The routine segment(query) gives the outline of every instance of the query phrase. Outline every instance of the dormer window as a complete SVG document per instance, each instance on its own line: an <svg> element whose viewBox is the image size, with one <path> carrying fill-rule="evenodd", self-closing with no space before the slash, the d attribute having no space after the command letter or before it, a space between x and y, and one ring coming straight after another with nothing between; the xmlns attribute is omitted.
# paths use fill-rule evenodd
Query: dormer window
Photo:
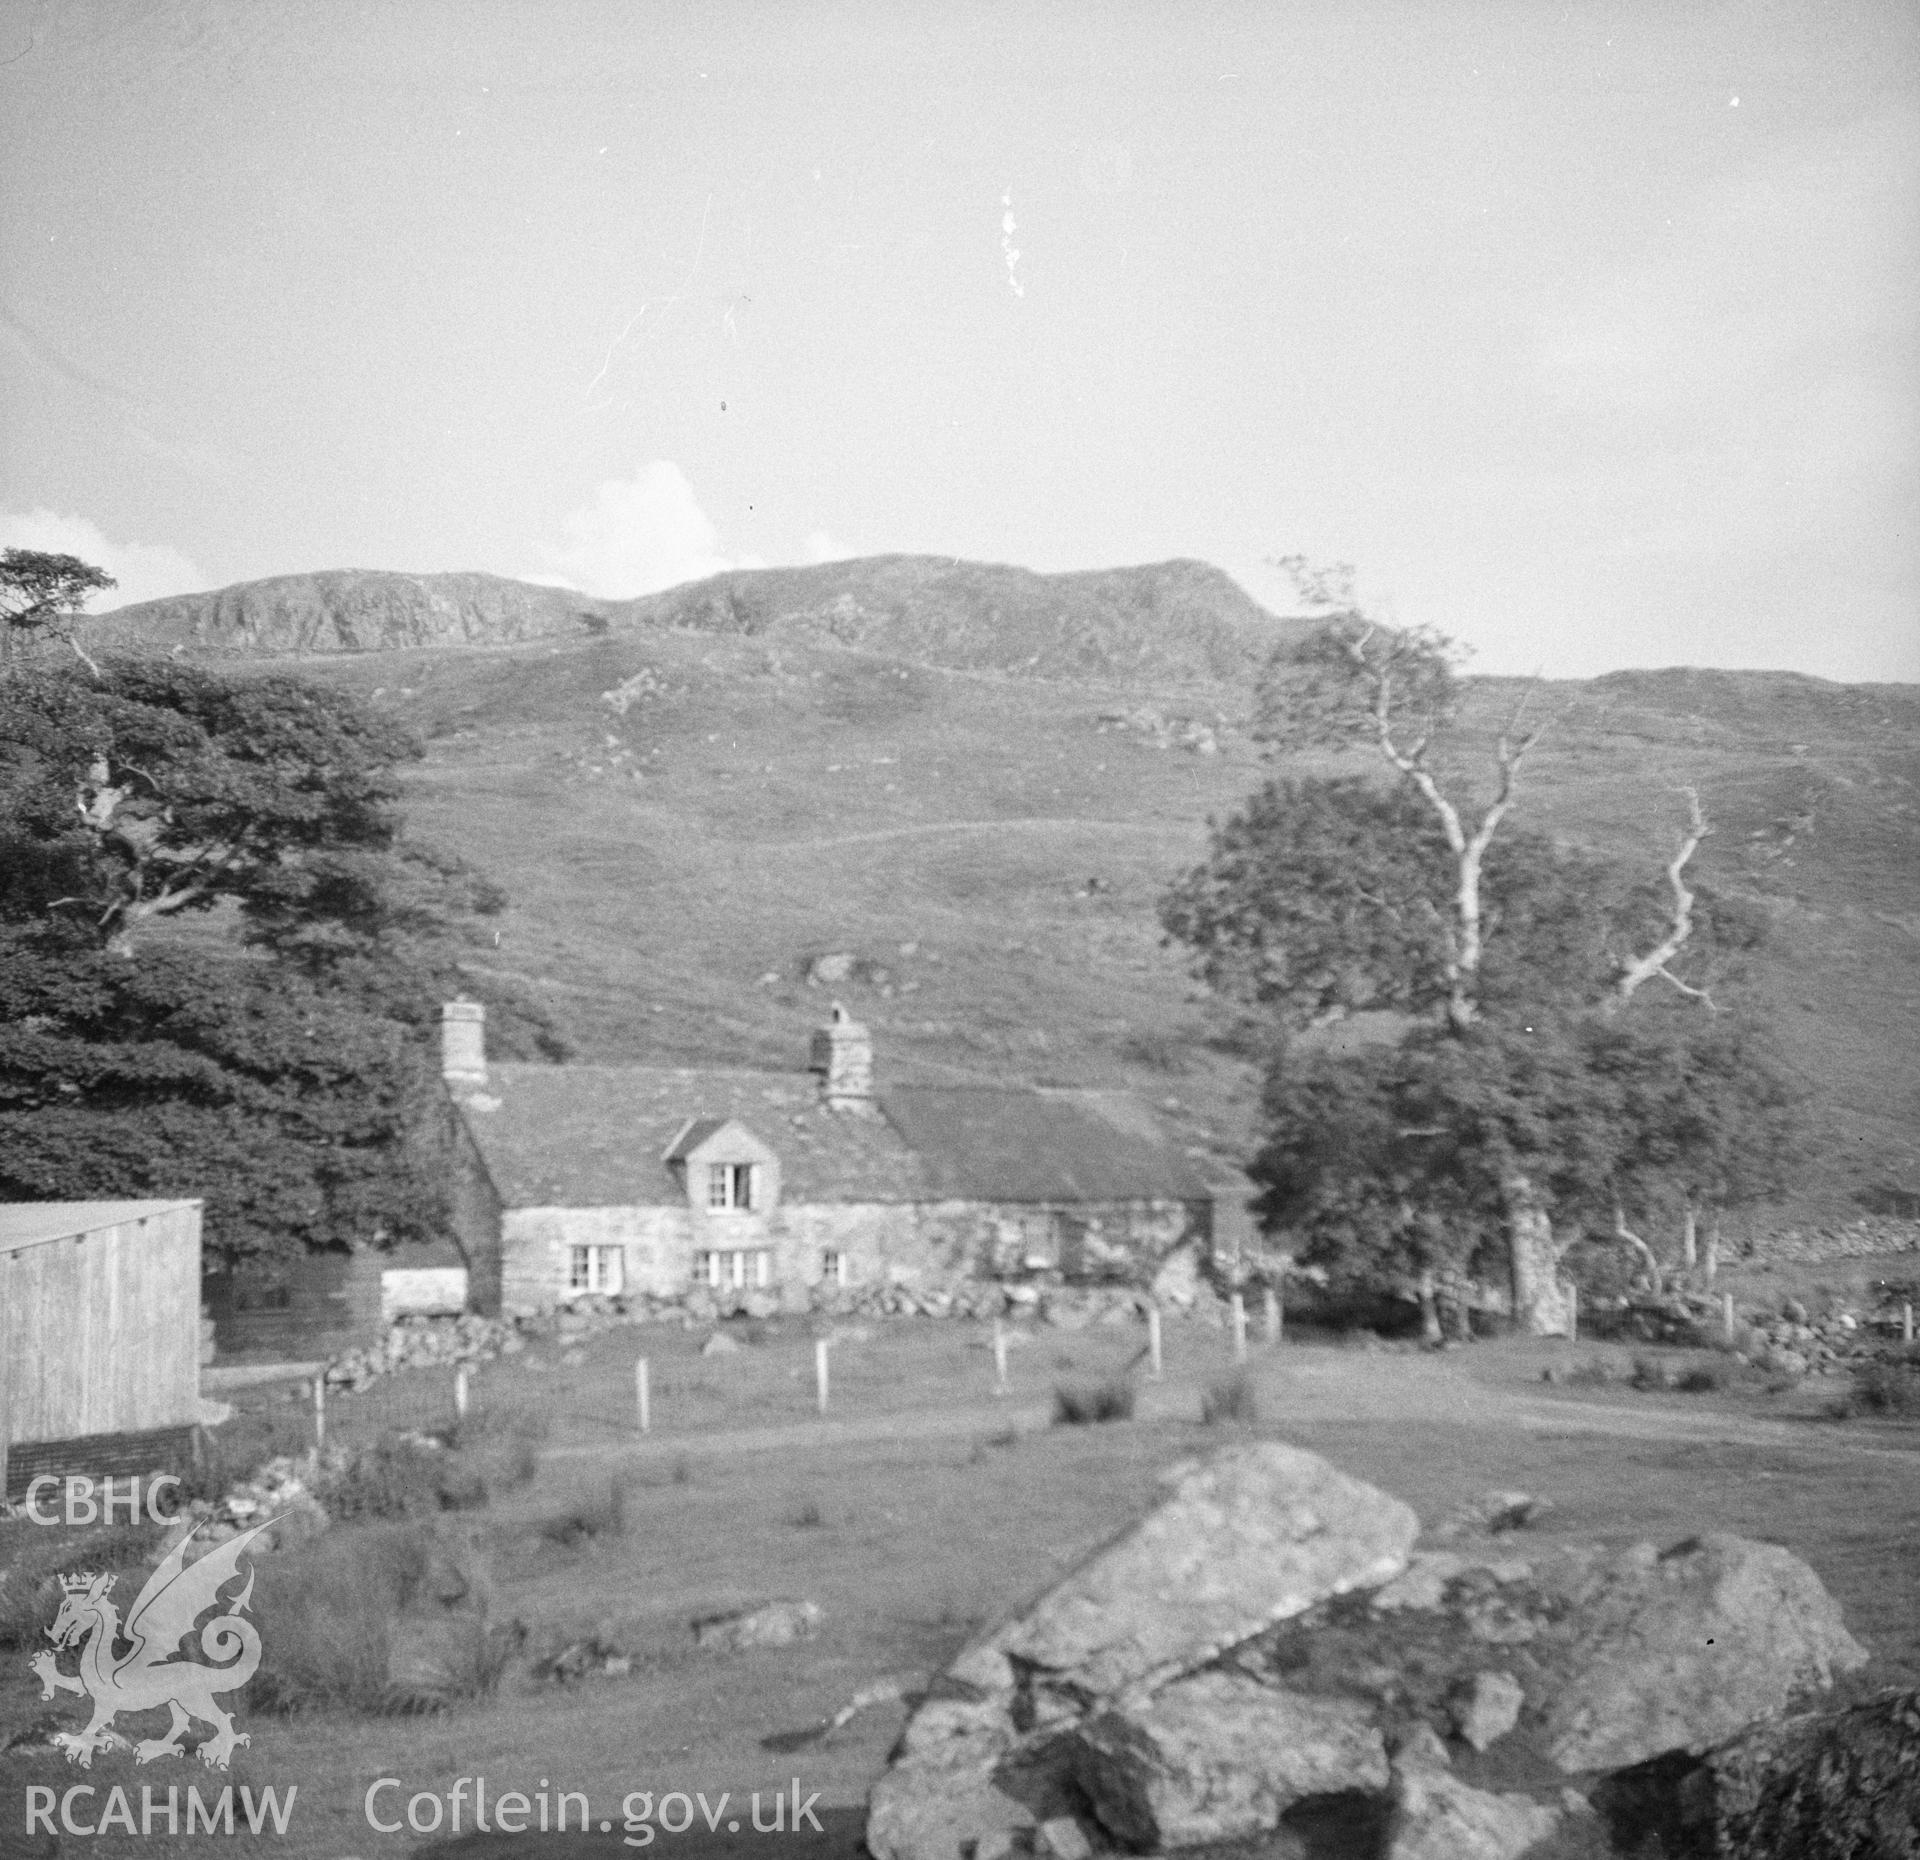
<svg viewBox="0 0 1920 1860"><path fill-rule="evenodd" d="M755 1206L754 1185L755 1166L750 1163L716 1162L709 1164L707 1170L707 1207L710 1212L749 1211Z"/></svg>
<svg viewBox="0 0 1920 1860"><path fill-rule="evenodd" d="M737 1215L771 1216L781 1204L781 1169L778 1154L738 1120L708 1117L688 1121L668 1148L662 1160L685 1195L689 1209L699 1218L726 1221Z"/></svg>

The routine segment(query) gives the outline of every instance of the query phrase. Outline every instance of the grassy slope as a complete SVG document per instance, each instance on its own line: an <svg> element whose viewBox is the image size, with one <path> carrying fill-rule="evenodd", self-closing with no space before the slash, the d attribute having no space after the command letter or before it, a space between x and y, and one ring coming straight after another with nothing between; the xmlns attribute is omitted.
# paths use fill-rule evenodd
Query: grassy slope
<svg viewBox="0 0 1920 1860"><path fill-rule="evenodd" d="M1144 702L1215 725L1245 712L1245 684L1203 680L1177 649L1149 681L967 671L821 641L819 627L749 615L726 633L644 626L493 651L420 651L297 661L300 670L377 693L430 735L431 755L410 783L416 828L480 861L514 894L494 963L536 981L583 1058L794 1064L828 993L802 981L810 954L848 948L884 965L875 980L832 989L875 1028L884 1073L1127 1083L1189 1124L1189 1140L1235 1149L1244 1137L1249 1079L1203 1043L1215 1017L1158 938L1153 904L1167 880L1203 851L1207 815L1229 809L1262 775L1253 746L1231 726L1216 757L1156 746L1151 733L1101 722ZM1849 688L1771 674L1633 673L1551 694L1571 706L1530 769L1520 818L1651 862L1664 857L1683 807L1672 788L1697 783L1718 827L1698 862L1702 875L1765 900L1775 937L1756 974L1795 1058L1818 1087L1829 1140L1788 1220L1845 1218L1857 1188L1916 1176L1920 1091L1909 1057L1920 1042L1920 758L1913 749L1920 699L1907 687ZM1515 694L1494 681L1477 686L1472 721L1484 726ZM644 672L656 687L619 715L600 695ZM930 640L922 615L905 636L951 662L970 635Z"/></svg>

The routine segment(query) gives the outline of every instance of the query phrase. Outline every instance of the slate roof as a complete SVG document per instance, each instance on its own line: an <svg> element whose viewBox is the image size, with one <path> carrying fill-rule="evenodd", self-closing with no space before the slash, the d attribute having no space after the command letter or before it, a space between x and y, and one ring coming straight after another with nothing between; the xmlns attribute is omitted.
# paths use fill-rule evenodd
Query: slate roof
<svg viewBox="0 0 1920 1860"><path fill-rule="evenodd" d="M675 1138L666 1153L665 1160L670 1163L683 1162L702 1144L727 1127L728 1119L707 1116L692 1118Z"/></svg>
<svg viewBox="0 0 1920 1860"><path fill-rule="evenodd" d="M626 1067L490 1063L485 1091L466 1097L463 1115L498 1192L508 1207L646 1206L684 1203L684 1192L664 1156L691 1119L718 1125L735 1119L776 1152L781 1162L782 1199L790 1202L913 1201L923 1197L914 1157L883 1117L856 1117L825 1110L812 1074L711 1069Z"/></svg>
<svg viewBox="0 0 1920 1860"><path fill-rule="evenodd" d="M735 1119L780 1156L783 1200L790 1203L907 1202L947 1199L1041 1203L1206 1199L1208 1183L1128 1093L1000 1087L901 1087L878 1094L879 1116L857 1116L825 1109L813 1074L716 1069L490 1064L486 1088L462 1099L463 1117L505 1206L672 1206L685 1195L665 1157L670 1144L684 1154L689 1121L711 1128Z"/></svg>
<svg viewBox="0 0 1920 1860"><path fill-rule="evenodd" d="M1173 1145L1139 1101L1123 1092L997 1087L902 1087L883 1093L885 1115L916 1155L931 1191L939 1198L1041 1203L1205 1199L1211 1192L1192 1162Z"/></svg>

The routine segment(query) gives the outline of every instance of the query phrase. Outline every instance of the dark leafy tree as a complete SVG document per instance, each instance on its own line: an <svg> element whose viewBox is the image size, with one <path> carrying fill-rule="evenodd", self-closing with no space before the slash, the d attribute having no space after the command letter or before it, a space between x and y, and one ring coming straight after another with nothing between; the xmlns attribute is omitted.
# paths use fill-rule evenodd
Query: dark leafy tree
<svg viewBox="0 0 1920 1860"><path fill-rule="evenodd" d="M1311 1233L1317 1255L1426 1285L1437 1271L1487 1270L1496 1237L1504 1252L1517 1322L1534 1333L1565 1329L1570 1306L1556 1267L1570 1232L1603 1231L1651 1253L1627 1221L1665 1196L1716 1207L1763 1190L1765 1146L1783 1141L1794 1096L1756 1034L1724 1027L1713 990L1736 981L1757 923L1691 881L1690 863L1711 828L1695 795L1661 878L1642 877L1519 828L1511 819L1523 767L1552 719L1528 721L1524 701L1493 736L1477 787L1458 762L1458 659L1440 635L1381 627L1353 607L1347 571L1315 572L1294 564L1309 592L1329 608L1323 628L1271 671L1262 689L1262 734L1273 748L1361 748L1376 762L1377 778L1273 781L1215 831L1210 856L1169 891L1162 920L1212 986L1258 1010L1281 1034L1267 1089L1268 1143L1257 1163L1270 1219ZM1310 1029L1363 1010L1391 1010L1401 1031L1391 1050L1344 1061L1315 1057L1298 1044ZM1700 1082L1683 1104L1668 1079ZM1664 1001L1650 1009L1644 989L1657 981Z"/></svg>
<svg viewBox="0 0 1920 1860"><path fill-rule="evenodd" d="M503 901L476 873L403 837L396 774L418 745L346 696L286 678L229 678L171 663L109 663L96 676L21 667L0 690L0 1195L204 1194L209 1244L229 1256L424 1237L442 1224L441 1117L431 1029L441 1000L454 993L490 993L503 1049L553 1049L542 1017L461 973L464 926Z"/></svg>
<svg viewBox="0 0 1920 1860"><path fill-rule="evenodd" d="M1805 1156L1807 1088L1783 1059L1766 1024L1747 1012L1734 1010L1703 1017L1694 1014L1605 1019L1587 1029L1588 1063L1607 1089L1620 1150L1607 1188L1612 1234L1638 1250L1656 1284L1665 1271L1658 1254L1637 1232L1671 1224L1680 1232L1678 1265L1688 1272L1700 1267L1699 1230L1706 1223L1704 1270L1710 1280L1717 1266L1720 1230L1726 1214L1779 1196L1788 1189Z"/></svg>
<svg viewBox="0 0 1920 1860"><path fill-rule="evenodd" d="M118 585L102 570L70 555L10 548L0 551L0 666L11 665L31 642L50 637L65 639L79 657L92 665L73 633L73 623L92 594Z"/></svg>

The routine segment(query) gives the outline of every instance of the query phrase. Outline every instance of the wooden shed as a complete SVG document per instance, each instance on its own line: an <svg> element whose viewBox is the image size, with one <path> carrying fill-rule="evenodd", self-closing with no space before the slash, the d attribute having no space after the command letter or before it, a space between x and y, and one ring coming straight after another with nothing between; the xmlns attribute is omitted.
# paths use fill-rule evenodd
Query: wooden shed
<svg viewBox="0 0 1920 1860"><path fill-rule="evenodd" d="M182 1460L199 1420L201 1204L198 1200L0 1203L0 1486L13 1498L39 1473L144 1473Z"/></svg>

